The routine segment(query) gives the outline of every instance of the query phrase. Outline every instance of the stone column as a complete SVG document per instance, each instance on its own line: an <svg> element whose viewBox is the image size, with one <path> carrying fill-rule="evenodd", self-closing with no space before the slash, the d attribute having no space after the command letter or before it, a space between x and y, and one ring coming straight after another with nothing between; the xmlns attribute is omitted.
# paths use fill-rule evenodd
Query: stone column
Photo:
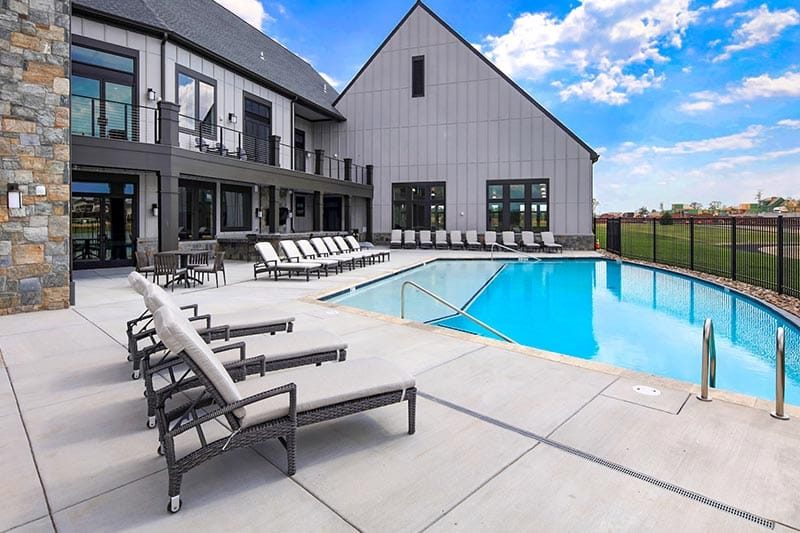
<svg viewBox="0 0 800 533"><path fill-rule="evenodd" d="M324 171L324 150L320 149L315 149L315 167L314 173L317 175L322 175Z"/></svg>
<svg viewBox="0 0 800 533"><path fill-rule="evenodd" d="M175 176L159 175L159 247L160 251L174 250L178 248L179 214L179 178Z"/></svg>
<svg viewBox="0 0 800 533"><path fill-rule="evenodd" d="M0 237L0 315L48 309L61 309L69 306L71 261L70 244L70 108L69 47L70 9L68 0L50 0L46 2L0 2L0 85L3 94L0 100ZM21 196L21 208L9 209L7 191L15 185Z"/></svg>
<svg viewBox="0 0 800 533"><path fill-rule="evenodd" d="M351 231L351 196L345 195L343 198L343 230L349 232Z"/></svg>
<svg viewBox="0 0 800 533"><path fill-rule="evenodd" d="M370 197L365 200L366 218L366 240L373 243L373 201Z"/></svg>
<svg viewBox="0 0 800 533"><path fill-rule="evenodd" d="M280 146L281 137L276 135L272 135L269 139L269 165L280 167Z"/></svg>
<svg viewBox="0 0 800 533"><path fill-rule="evenodd" d="M279 212L278 205L278 188L273 185L268 186L269 192L269 201L268 206L269 212L268 217L269 233L278 233Z"/></svg>
<svg viewBox="0 0 800 533"><path fill-rule="evenodd" d="M180 105L171 102L163 101L159 101L157 105L159 114L159 143L174 146L179 146L179 119Z"/></svg>

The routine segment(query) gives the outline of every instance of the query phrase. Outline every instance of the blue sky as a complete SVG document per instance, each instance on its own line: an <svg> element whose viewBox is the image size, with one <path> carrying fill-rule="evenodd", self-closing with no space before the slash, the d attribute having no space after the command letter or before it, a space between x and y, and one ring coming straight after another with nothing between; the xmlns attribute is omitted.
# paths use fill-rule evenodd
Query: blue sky
<svg viewBox="0 0 800 533"><path fill-rule="evenodd" d="M754 201L756 194L800 197L800 2L785 0L589 0L568 2L501 0L483 1L427 0L429 6L602 155L595 167L595 195L602 211L633 210L642 206L658 208L660 204L721 201L727 204ZM266 0L217 0L303 57L341 90L412 5L411 1L308 0L295 2Z"/></svg>

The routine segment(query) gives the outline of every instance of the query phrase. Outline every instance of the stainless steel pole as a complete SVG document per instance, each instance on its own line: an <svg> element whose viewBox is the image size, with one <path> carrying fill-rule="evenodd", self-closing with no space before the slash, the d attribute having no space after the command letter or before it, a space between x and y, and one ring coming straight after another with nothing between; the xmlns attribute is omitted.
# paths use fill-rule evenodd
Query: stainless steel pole
<svg viewBox="0 0 800 533"><path fill-rule="evenodd" d="M701 377L701 393L697 397L700 401L710 402L709 391L709 376L710 366L714 364L714 375L716 368L716 363L711 361L712 354L713 330L713 323L711 319L707 318L704 323L703 331L702 350Z"/></svg>
<svg viewBox="0 0 800 533"><path fill-rule="evenodd" d="M776 379L775 402L775 411L771 413L771 417L781 420L788 420L789 417L785 415L784 411L785 379L785 331L783 327L778 327L776 333Z"/></svg>

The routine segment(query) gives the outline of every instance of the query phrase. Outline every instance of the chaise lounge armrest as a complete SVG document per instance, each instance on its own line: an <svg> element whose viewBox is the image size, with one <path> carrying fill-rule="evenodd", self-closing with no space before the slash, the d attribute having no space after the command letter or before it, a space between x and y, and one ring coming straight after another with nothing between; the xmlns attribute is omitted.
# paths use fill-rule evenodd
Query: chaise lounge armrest
<svg viewBox="0 0 800 533"><path fill-rule="evenodd" d="M145 326L149 325L149 321L152 320L152 315L149 311L145 310L140 316L134 319L127 321L126 324L128 332L132 332L133 327L140 322L147 319L148 323ZM196 317L198 313L198 304L191 304L187 305L181 306L178 308L181 310L192 310L193 312L192 316Z"/></svg>
<svg viewBox="0 0 800 533"><path fill-rule="evenodd" d="M296 385L293 383L289 383L282 386L271 389L248 397L215 410L205 415L187 422L173 429L165 434L165 438L172 439L188 430L245 407L254 403L285 394L289 394L289 418L294 426L296 423L297 413L296 411L297 407Z"/></svg>

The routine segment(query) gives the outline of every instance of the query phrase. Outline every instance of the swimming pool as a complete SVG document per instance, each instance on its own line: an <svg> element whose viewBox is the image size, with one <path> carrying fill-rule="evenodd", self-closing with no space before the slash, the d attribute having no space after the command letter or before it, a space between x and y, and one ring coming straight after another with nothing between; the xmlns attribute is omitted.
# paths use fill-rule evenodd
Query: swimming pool
<svg viewBox="0 0 800 533"><path fill-rule="evenodd" d="M400 292L403 281L413 281L437 294L521 344L563 354L681 380L698 383L700 377L702 326L706 317L714 321L717 358L717 387L772 400L774 396L775 331L778 326L786 327L786 402L800 405L800 328L755 300L713 284L677 274L636 265L605 260L566 259L535 262L526 261L438 260L335 296L328 301L400 317ZM491 337L489 332L410 287L406 291L406 318Z"/></svg>

